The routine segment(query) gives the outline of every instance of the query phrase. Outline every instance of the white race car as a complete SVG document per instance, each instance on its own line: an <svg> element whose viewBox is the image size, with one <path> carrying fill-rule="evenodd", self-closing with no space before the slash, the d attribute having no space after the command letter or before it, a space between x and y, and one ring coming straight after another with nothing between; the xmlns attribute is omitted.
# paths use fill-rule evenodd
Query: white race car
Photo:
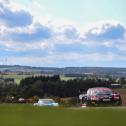
<svg viewBox="0 0 126 126"><path fill-rule="evenodd" d="M35 106L55 106L56 107L60 105L57 103L52 99L39 99L39 101L38 102L33 104Z"/></svg>

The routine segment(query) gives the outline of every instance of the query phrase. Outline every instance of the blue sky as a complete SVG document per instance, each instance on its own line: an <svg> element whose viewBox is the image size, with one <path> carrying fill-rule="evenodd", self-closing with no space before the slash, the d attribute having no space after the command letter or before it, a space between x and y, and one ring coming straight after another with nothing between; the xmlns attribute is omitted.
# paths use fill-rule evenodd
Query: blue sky
<svg viewBox="0 0 126 126"><path fill-rule="evenodd" d="M0 64L15 65L28 65L32 66L53 67L83 66L121 67L126 67L126 18L125 14L126 8L126 0L62 0L0 0Z"/></svg>

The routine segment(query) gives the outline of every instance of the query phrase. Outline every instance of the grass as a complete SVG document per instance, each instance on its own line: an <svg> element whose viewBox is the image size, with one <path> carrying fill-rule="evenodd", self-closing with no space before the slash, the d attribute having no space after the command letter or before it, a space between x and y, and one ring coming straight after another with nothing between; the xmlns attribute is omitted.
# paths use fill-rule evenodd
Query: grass
<svg viewBox="0 0 126 126"><path fill-rule="evenodd" d="M64 108L49 108L37 107L30 105L15 105L9 104L11 105L3 104L1 105L0 106L0 125L3 126L124 126L126 125L126 121L125 117L126 113L126 108L119 109L115 108L116 109L108 108L96 108L82 109L70 108L72 109Z"/></svg>
<svg viewBox="0 0 126 126"><path fill-rule="evenodd" d="M0 75L0 77L5 78L13 78L16 84L20 84L20 81L25 78L32 76L33 75L21 75L13 74L9 74L7 75ZM68 80L75 79L75 77L67 77L61 76L61 80L67 81ZM39 75L35 75L33 76L37 76Z"/></svg>
<svg viewBox="0 0 126 126"><path fill-rule="evenodd" d="M62 81L63 80L66 81L76 79L78 77L66 77L61 75L60 77Z"/></svg>
<svg viewBox="0 0 126 126"><path fill-rule="evenodd" d="M20 81L25 78L28 77L32 76L30 75L21 75L13 74L10 74L6 75L1 75L2 78L14 78L14 80L16 84L20 84Z"/></svg>

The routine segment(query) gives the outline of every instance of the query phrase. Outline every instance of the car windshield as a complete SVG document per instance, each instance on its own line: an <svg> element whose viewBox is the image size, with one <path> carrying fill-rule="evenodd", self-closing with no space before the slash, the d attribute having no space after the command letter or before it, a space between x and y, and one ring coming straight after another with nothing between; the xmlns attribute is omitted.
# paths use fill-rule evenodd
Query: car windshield
<svg viewBox="0 0 126 126"><path fill-rule="evenodd" d="M41 102L39 103L50 104L55 102L52 100L42 100L38 102Z"/></svg>
<svg viewBox="0 0 126 126"><path fill-rule="evenodd" d="M94 93L95 94L99 95L100 94L112 94L112 91L110 90L95 90Z"/></svg>

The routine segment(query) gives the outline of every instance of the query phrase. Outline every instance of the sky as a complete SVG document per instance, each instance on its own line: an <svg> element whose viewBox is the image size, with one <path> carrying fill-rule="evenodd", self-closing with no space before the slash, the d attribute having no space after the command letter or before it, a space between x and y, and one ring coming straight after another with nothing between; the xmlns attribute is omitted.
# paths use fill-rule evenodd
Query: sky
<svg viewBox="0 0 126 126"><path fill-rule="evenodd" d="M126 0L62 0L0 0L0 65L23 65L41 67L126 67L126 18L125 14L126 8Z"/></svg>

